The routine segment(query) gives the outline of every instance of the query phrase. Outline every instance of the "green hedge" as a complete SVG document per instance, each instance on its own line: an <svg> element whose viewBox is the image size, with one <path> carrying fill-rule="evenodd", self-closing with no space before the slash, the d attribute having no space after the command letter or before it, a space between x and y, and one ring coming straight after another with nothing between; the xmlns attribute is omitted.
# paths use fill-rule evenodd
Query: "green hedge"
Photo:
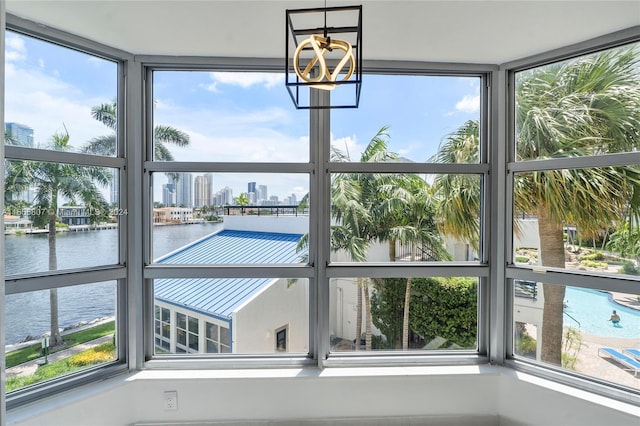
<svg viewBox="0 0 640 426"><path fill-rule="evenodd" d="M467 348L475 348L477 339L477 280L472 278L445 278L433 279L417 278L413 280L410 319L410 326L412 330L422 336L427 343L438 337L446 339L448 346Z"/></svg>

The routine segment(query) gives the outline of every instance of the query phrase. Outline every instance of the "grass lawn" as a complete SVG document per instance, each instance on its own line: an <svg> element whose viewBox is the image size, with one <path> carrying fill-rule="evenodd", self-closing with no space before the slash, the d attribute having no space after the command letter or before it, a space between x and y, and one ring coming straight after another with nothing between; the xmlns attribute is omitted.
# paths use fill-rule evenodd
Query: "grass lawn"
<svg viewBox="0 0 640 426"><path fill-rule="evenodd" d="M33 375L14 377L7 377L6 382L6 391L9 392L18 389L40 382L71 373L95 364L111 361L115 359L115 345L112 343L106 343L96 347L64 359L39 366Z"/></svg>
<svg viewBox="0 0 640 426"><path fill-rule="evenodd" d="M111 321L106 323L102 324L79 331L73 332L62 336L65 345L57 348L52 348L50 353L54 353L60 350L64 350L82 343L89 341L111 334L115 333L115 321ZM42 345L39 343L6 353L6 368L8 368L36 359L42 356Z"/></svg>

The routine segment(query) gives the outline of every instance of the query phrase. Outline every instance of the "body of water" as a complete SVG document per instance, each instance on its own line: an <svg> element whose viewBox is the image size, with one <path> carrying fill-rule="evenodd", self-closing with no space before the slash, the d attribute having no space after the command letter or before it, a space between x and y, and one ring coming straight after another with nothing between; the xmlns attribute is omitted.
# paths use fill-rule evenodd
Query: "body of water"
<svg viewBox="0 0 640 426"><path fill-rule="evenodd" d="M571 287L567 287L565 294L567 305L564 312L572 317L565 316L563 325L573 327L583 332L598 336L615 337L631 339L640 339L640 311L612 302L608 293L595 290ZM620 326L614 326L609 319L614 309L621 317Z"/></svg>
<svg viewBox="0 0 640 426"><path fill-rule="evenodd" d="M118 260L118 230L107 230L58 233L56 238L57 270L91 267L116 264ZM110 281L62 288L58 289L59 313L59 325L63 328L105 317L115 316L116 300L116 281ZM6 308L5 327L7 344L17 343L31 337L38 337L50 330L50 307L49 290L11 294L6 297ZM47 234L36 234L32 235L5 235L5 276L43 272L49 271L49 247ZM161 226L155 226L153 230L153 257L157 258L222 228L222 223Z"/></svg>

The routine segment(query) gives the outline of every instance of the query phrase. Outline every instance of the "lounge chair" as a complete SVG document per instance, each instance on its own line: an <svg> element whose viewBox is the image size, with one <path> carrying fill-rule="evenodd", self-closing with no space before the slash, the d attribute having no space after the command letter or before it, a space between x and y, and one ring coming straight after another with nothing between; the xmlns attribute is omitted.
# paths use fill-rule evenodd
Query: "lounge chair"
<svg viewBox="0 0 640 426"><path fill-rule="evenodd" d="M637 359L638 360L640 360L640 349L631 348L627 348L622 351L625 354L627 354Z"/></svg>
<svg viewBox="0 0 640 426"><path fill-rule="evenodd" d="M603 357L602 351L611 358L620 364L623 365L625 370L629 370L633 372L635 378L640 370L640 362L622 353L615 349L606 347L602 347L598 349L598 355Z"/></svg>

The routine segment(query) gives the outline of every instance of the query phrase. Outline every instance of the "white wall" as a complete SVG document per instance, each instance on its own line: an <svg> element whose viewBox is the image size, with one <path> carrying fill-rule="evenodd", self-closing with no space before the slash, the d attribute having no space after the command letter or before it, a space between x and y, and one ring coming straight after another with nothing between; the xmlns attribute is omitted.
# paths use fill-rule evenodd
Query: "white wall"
<svg viewBox="0 0 640 426"><path fill-rule="evenodd" d="M521 233L514 234L513 241L513 247L515 248L519 247L530 248L540 248L540 242L538 228L538 223L537 219L521 219L517 221Z"/></svg>
<svg viewBox="0 0 640 426"><path fill-rule="evenodd" d="M309 341L308 281L302 278L288 287L286 279L278 279L266 287L259 293L234 312L232 325L233 343L232 349L234 353L275 353L275 330L288 325L288 352L308 353L309 349L308 345Z"/></svg>
<svg viewBox="0 0 640 426"><path fill-rule="evenodd" d="M225 215L223 218L224 229L252 231L257 232L291 233L298 234L304 234L308 233L309 219L308 215L301 215L295 216L291 215L269 216L245 215L244 216L236 215Z"/></svg>
<svg viewBox="0 0 640 426"><path fill-rule="evenodd" d="M136 422L157 422L276 419L315 419L359 417L424 416L432 425L477 424L477 419L496 419L488 424L503 425L531 425L596 426L638 425L640 408L555 385L547 381L499 367L485 366L456 367L337 368L320 371L313 369L199 371L145 371L72 391L10 412L7 424L12 426L124 426ZM163 411L163 391L176 390L178 395L178 411Z"/></svg>

